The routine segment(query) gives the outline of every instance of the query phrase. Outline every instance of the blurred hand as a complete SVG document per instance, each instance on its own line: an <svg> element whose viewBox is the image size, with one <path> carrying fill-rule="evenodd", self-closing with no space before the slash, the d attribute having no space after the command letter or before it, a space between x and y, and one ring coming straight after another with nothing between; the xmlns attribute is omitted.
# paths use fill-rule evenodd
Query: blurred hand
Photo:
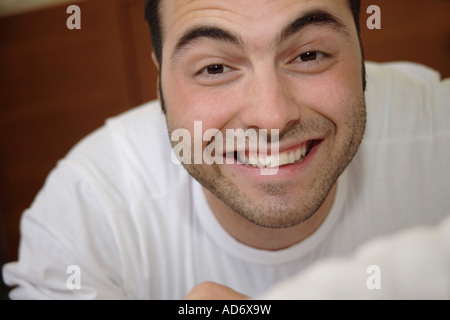
<svg viewBox="0 0 450 320"><path fill-rule="evenodd" d="M191 291L184 299L187 300L246 300L251 298L234 290L228 287L212 282L204 282L195 286Z"/></svg>

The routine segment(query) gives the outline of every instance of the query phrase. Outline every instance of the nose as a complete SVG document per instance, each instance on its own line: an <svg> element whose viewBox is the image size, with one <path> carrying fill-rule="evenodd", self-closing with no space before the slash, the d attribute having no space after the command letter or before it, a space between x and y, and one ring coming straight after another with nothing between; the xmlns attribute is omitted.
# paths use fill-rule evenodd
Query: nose
<svg viewBox="0 0 450 320"><path fill-rule="evenodd" d="M245 128L266 129L279 129L281 132L292 124L300 119L300 110L294 99L295 92L286 78L287 76L283 74L275 68L269 69L261 69L252 73L246 80L244 87L242 107L240 111L240 119L242 124Z"/></svg>

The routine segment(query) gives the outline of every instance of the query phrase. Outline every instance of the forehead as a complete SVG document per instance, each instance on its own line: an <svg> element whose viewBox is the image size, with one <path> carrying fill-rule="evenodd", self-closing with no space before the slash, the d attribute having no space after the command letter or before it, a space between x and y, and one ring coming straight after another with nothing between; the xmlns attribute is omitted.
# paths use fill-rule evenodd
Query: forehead
<svg viewBox="0 0 450 320"><path fill-rule="evenodd" d="M350 8L348 4L348 0L225 0L161 0L161 14L163 30L163 39L169 39L179 37L185 30L196 25L203 25L207 24L224 26L249 35L253 33L257 35L274 33L294 17L304 12L318 9L329 12L343 21L350 24L353 20Z"/></svg>

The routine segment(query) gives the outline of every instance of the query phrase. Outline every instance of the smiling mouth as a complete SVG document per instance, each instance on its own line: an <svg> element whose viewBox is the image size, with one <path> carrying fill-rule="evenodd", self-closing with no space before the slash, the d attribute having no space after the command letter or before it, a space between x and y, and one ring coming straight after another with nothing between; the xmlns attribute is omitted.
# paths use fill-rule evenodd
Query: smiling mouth
<svg viewBox="0 0 450 320"><path fill-rule="evenodd" d="M313 148L321 142L321 140L310 140L294 147L292 147L286 150L280 151L274 154L251 153L248 151L234 151L234 157L238 164L240 164L256 168L272 168L295 164L299 164L303 162Z"/></svg>

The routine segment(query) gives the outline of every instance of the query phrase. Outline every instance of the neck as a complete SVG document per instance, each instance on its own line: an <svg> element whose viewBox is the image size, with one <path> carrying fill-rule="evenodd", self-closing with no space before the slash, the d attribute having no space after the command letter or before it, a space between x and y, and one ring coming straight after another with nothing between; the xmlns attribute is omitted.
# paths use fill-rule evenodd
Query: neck
<svg viewBox="0 0 450 320"><path fill-rule="evenodd" d="M267 228L255 224L236 213L223 202L206 189L203 188L208 203L217 220L227 232L237 240L244 244L258 249L269 250L279 250L289 247L302 241L314 233L323 222L330 211L336 194L337 185L335 183L322 205L315 214L305 221L294 226L286 228Z"/></svg>

